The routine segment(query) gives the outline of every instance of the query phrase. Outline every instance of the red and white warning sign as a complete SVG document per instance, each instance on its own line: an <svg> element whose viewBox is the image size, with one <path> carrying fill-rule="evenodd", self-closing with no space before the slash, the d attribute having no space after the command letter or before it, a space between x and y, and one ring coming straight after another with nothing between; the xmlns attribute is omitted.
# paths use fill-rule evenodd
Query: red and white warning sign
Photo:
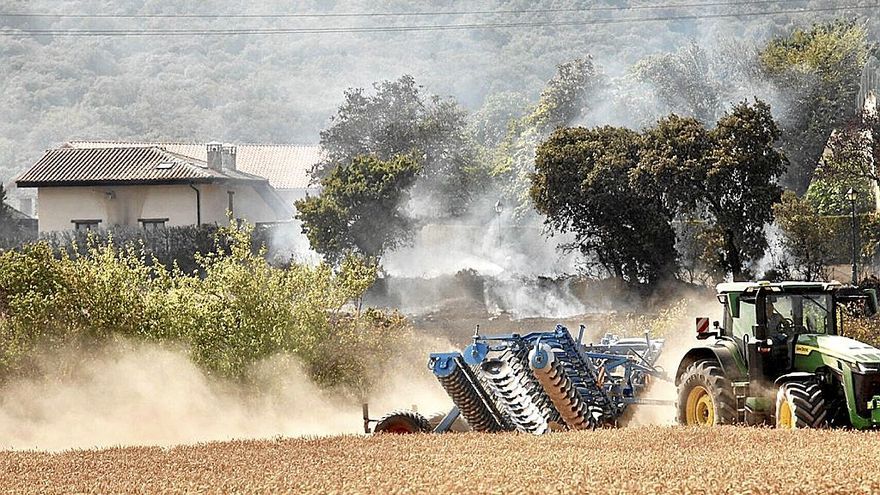
<svg viewBox="0 0 880 495"><path fill-rule="evenodd" d="M702 317L698 317L696 320L696 329L698 334L702 334L708 332L710 323L709 318Z"/></svg>

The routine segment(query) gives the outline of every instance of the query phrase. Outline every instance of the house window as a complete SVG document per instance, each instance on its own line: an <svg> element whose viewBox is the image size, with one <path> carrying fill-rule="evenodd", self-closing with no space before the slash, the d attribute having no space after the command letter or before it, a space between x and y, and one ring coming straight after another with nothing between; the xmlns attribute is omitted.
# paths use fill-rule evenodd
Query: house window
<svg viewBox="0 0 880 495"><path fill-rule="evenodd" d="M138 220L142 225L145 230L157 230L165 228L165 225L169 218L143 218Z"/></svg>
<svg viewBox="0 0 880 495"><path fill-rule="evenodd" d="M71 221L74 225L75 230L96 230L99 226L99 224L103 221L99 219L75 219Z"/></svg>

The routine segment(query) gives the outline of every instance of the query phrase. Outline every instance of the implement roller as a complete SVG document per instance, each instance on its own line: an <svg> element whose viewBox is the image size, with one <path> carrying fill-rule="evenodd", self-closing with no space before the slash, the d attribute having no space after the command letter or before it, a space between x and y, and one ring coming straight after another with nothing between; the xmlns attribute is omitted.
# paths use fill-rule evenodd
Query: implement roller
<svg viewBox="0 0 880 495"><path fill-rule="evenodd" d="M478 329L471 343L461 352L436 353L430 354L429 367L455 405L451 410L430 420L413 411L395 411L378 420L369 419L368 407L364 404L364 430L370 434L370 424L376 424L372 431L401 433L462 431L462 419L471 430L482 432L518 431L541 435L556 430L572 430L615 426L628 407L638 404L671 405L672 401L644 399L639 397L646 389L652 377L667 380L664 370L656 365L663 346L663 339L653 339L647 334L642 338L621 338L608 334L597 344L583 345L583 324L575 340L566 327L558 324L553 331L491 336L481 336Z"/></svg>

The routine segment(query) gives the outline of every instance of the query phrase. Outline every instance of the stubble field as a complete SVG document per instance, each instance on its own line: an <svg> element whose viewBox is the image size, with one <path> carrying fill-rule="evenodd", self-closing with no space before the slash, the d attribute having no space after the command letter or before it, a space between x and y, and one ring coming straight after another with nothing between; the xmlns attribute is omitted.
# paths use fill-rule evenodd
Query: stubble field
<svg viewBox="0 0 880 495"><path fill-rule="evenodd" d="M255 493L760 493L880 493L880 471L877 454L880 449L880 436L875 432L821 431L779 431L768 429L726 427L707 429L652 426L558 434L536 437L520 434L467 434L317 438L221 442L170 448L133 447L56 453L0 452L0 493L150 493L165 492Z"/></svg>

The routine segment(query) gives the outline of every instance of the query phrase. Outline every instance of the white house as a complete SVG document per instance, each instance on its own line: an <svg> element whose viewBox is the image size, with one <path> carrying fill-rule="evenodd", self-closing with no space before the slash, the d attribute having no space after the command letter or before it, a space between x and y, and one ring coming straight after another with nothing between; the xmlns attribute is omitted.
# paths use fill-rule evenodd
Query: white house
<svg viewBox="0 0 880 495"><path fill-rule="evenodd" d="M268 179L270 184L286 202L292 206L293 202L310 194L315 195L320 191L316 184L312 184L310 170L323 159L321 147L316 145L262 144L236 144L236 166L239 171ZM78 149L136 147L159 147L171 153L200 162L207 162L207 143L152 142L110 141L76 141L68 141L64 146Z"/></svg>
<svg viewBox="0 0 880 495"><path fill-rule="evenodd" d="M202 152L189 154L178 153L169 146L147 143L119 145L112 143L81 145L71 144L48 150L43 157L16 179L18 188L37 188L37 208L40 232L119 226L141 226L145 228L227 222L227 210L235 217L254 223L284 222L293 217L293 207L273 186L267 178L239 169L237 147L215 143L201 144Z"/></svg>

